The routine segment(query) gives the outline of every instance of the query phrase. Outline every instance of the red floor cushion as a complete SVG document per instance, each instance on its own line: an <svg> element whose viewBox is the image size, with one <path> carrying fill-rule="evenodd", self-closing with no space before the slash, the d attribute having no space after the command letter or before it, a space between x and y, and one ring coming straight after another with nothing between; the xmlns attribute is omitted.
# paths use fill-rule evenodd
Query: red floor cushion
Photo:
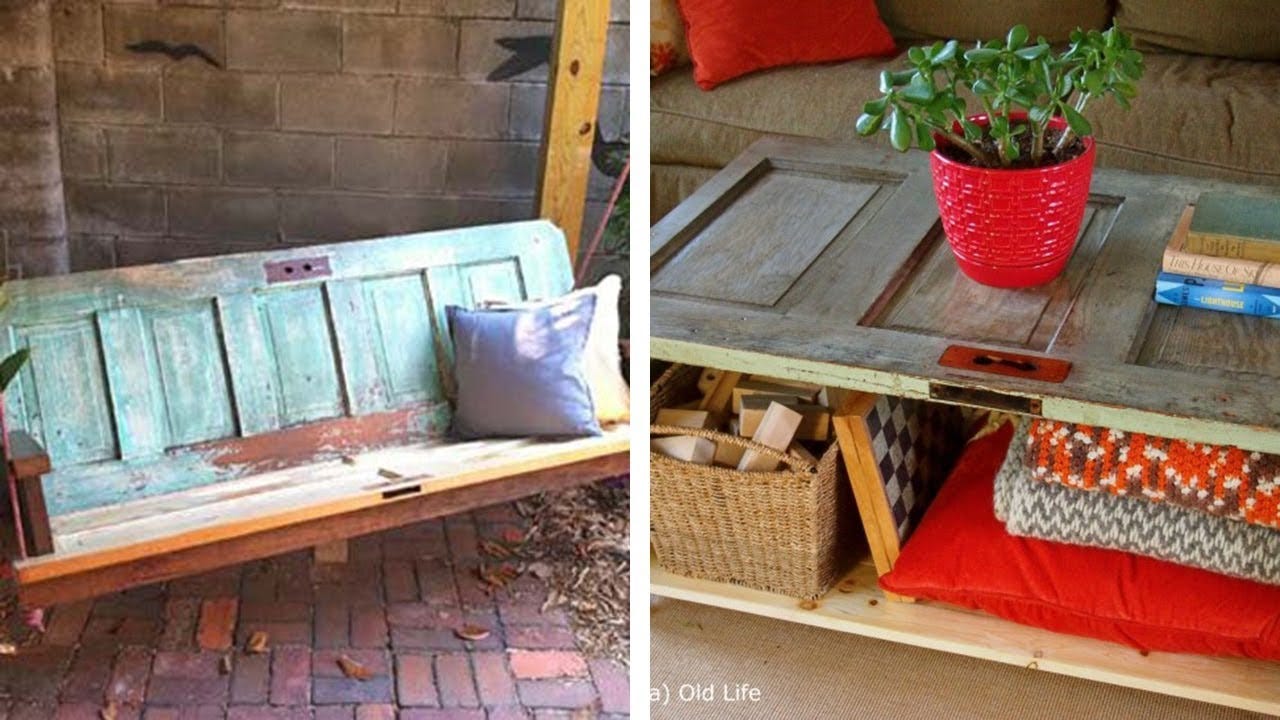
<svg viewBox="0 0 1280 720"><path fill-rule="evenodd" d="M756 70L786 65L824 62L895 53L895 43L879 14L874 0L800 0L796 2L780 2L776 0L679 0L685 24L688 46L694 65L694 79L701 88L708 90L725 81Z"/></svg>
<svg viewBox="0 0 1280 720"><path fill-rule="evenodd" d="M1119 642L1139 649L1238 656L1280 660L1280 588L1122 552L1012 536L1007 533L992 509L994 478L1008 449L1013 427L1008 425L970 444L890 572L879 580L884 589L895 593L978 609L1015 621L1048 629Z"/></svg>

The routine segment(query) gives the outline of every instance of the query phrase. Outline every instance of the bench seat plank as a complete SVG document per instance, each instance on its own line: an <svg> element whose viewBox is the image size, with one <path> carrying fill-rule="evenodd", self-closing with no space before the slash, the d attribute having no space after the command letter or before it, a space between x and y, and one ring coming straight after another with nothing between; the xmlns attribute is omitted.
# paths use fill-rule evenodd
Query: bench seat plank
<svg viewBox="0 0 1280 720"><path fill-rule="evenodd" d="M432 441L371 451L335 460L313 463L165 495L58 516L52 520L55 553L18 562L16 568L20 583L37 582L308 521L512 476L628 452L628 426L613 427L600 437L551 442L522 439L487 440L464 442Z"/></svg>

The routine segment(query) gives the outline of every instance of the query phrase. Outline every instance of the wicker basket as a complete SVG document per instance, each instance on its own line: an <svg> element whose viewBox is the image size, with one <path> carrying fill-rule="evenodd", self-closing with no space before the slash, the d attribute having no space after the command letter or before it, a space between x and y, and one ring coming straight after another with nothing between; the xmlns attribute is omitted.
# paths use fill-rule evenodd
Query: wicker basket
<svg viewBox="0 0 1280 720"><path fill-rule="evenodd" d="M651 541L660 566L681 575L741 585L805 599L821 597L849 568L862 549L850 485L841 473L838 446L834 443L821 457L816 468L808 462L737 436L713 431L651 425L651 436L687 435L740 445L784 462L786 469L774 472L749 472L685 462L651 451ZM651 415L656 416L657 410L698 396L696 387L699 371L694 367L675 365L662 375L651 390Z"/></svg>

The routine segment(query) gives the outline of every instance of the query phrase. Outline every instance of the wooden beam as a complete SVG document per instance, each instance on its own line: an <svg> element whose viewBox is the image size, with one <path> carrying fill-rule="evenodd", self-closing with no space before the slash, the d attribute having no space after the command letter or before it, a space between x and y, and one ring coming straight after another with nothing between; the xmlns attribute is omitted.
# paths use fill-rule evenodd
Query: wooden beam
<svg viewBox="0 0 1280 720"><path fill-rule="evenodd" d="M591 151L595 133L608 27L609 3L598 0L560 0L548 84L548 98L541 154L541 169L537 189L537 210L539 217L550 220L563 230L572 262L576 263L584 215L587 189L591 166Z"/></svg>
<svg viewBox="0 0 1280 720"><path fill-rule="evenodd" d="M19 598L24 607L42 607L86 598L315 546L341 538L348 538L381 531L411 523L517 499L538 492L564 489L577 485L625 474L628 470L628 454L624 452L443 491L380 506L366 508L337 516L320 518L140 559L20 585Z"/></svg>
<svg viewBox="0 0 1280 720"><path fill-rule="evenodd" d="M30 434L22 430L11 430L9 449L11 456L8 470L15 479L20 521L27 553L32 556L47 555L54 551L50 521L43 491L42 476L51 470L50 458L47 453Z"/></svg>

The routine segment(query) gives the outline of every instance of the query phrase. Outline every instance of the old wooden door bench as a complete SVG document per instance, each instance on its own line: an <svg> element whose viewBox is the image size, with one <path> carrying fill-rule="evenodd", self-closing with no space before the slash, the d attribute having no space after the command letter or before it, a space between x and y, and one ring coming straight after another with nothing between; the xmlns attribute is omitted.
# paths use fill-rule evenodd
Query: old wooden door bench
<svg viewBox="0 0 1280 720"><path fill-rule="evenodd" d="M30 348L31 360L6 393L6 418L13 440L11 467L18 477L27 557L14 563L22 602L30 607L72 600L360 535L428 518L627 472L627 427L606 428L604 436L562 441L511 439L460 442L448 440L451 348L443 321L445 306L544 298L566 293L573 282L563 234L549 222L533 221L17 281L2 286L0 352Z"/></svg>
<svg viewBox="0 0 1280 720"><path fill-rule="evenodd" d="M888 395L998 410L1280 453L1280 324L1273 320L1157 305L1151 297L1163 250L1185 206L1207 188L1277 197L1276 189L1105 170L1096 172L1085 222L1071 262L1062 276L1041 288L1012 291L979 286L960 275L941 230L925 154L905 156L873 145L765 138L752 146L653 227L651 241L651 351L655 358ZM1054 633L936 604L883 602L873 567L863 564L846 581L852 592L833 592L814 607L799 607L792 598L652 570L653 593L793 621L1273 714L1280 714L1280 663L1153 652L1148 658L1119 645Z"/></svg>

